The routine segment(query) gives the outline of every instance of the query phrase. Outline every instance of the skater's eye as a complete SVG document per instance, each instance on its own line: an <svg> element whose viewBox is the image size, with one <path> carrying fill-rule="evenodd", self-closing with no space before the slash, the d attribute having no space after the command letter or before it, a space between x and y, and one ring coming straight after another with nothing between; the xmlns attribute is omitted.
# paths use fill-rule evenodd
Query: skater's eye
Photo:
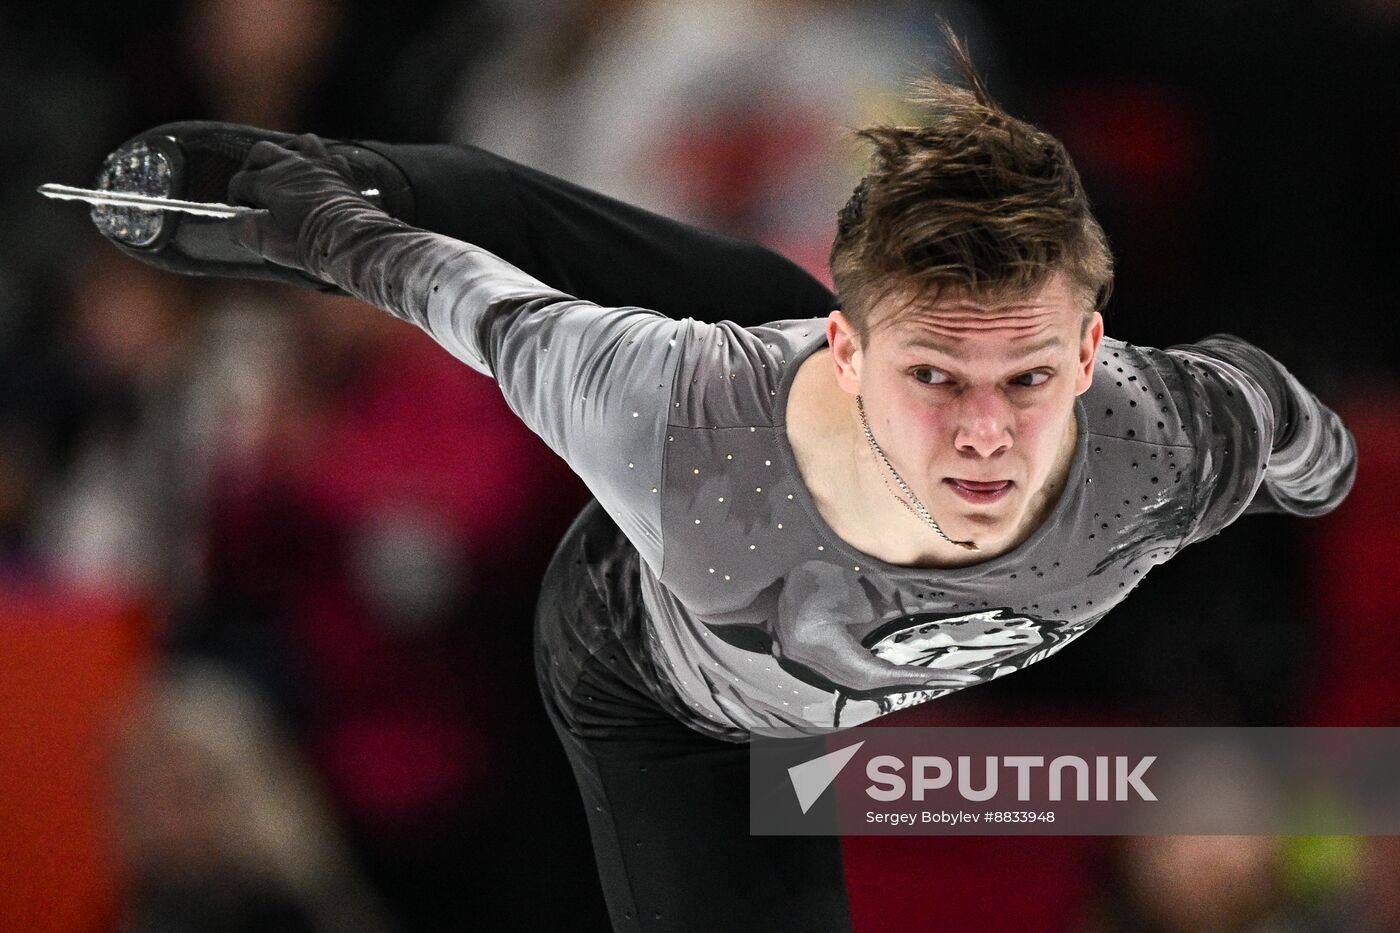
<svg viewBox="0 0 1400 933"><path fill-rule="evenodd" d="M914 379L924 385L944 387L954 385L953 379L946 373L941 370L927 366L913 367L909 372ZM1047 370L1036 370L1017 375L1011 378L1010 383L1014 386L1024 388L1035 388L1043 385L1053 376L1053 371Z"/></svg>
<svg viewBox="0 0 1400 933"><path fill-rule="evenodd" d="M1052 372L1044 370L1037 370L1018 375L1011 380L1013 384L1024 387L1037 387L1043 385L1051 378Z"/></svg>
<svg viewBox="0 0 1400 933"><path fill-rule="evenodd" d="M949 385L951 381L947 374L931 367L922 366L913 368L910 372L914 379L926 385Z"/></svg>

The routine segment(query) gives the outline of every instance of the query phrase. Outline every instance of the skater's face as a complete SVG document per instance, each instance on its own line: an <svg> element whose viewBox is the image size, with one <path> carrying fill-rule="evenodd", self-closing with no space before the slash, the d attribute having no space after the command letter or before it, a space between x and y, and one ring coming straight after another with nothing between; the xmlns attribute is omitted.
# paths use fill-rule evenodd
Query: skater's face
<svg viewBox="0 0 1400 933"><path fill-rule="evenodd" d="M984 550L1020 540L1058 497L1075 446L1074 402L1091 385L1094 357L1103 334L1102 317L1095 311L1086 323L1083 301L1063 274L1057 274L1028 294L996 301L978 301L964 293L940 295L936 301L915 307L896 297L872 307L871 327L863 343L841 311L831 313L827 334L842 389L861 396L874 437L898 472L952 540L973 540Z"/></svg>

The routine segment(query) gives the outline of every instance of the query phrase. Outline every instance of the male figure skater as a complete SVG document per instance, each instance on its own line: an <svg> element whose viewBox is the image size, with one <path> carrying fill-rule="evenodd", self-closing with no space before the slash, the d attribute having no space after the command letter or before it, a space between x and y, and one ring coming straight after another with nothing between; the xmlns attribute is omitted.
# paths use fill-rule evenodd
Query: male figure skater
<svg viewBox="0 0 1400 933"><path fill-rule="evenodd" d="M238 155L247 155L226 189L231 199L263 210L239 224L158 231L144 247L108 231L131 254L182 271L280 277L348 292L424 329L464 363L496 379L512 408L585 480L596 498L562 542L545 580L536 622L536 666L546 705L580 783L612 921L618 930L848 930L838 839L748 836L746 737L765 726L832 731L1002 675L1050 655L1097 623L1156 565L1250 511L1321 515L1343 499L1355 474L1355 444L1338 419L1265 352L1225 334L1163 352L1105 338L1101 313L1112 283L1111 255L1069 157L1057 140L1001 111L954 43L967 88L929 79L925 127L872 127L873 167L842 212L831 263L840 303L791 265L751 246L696 232L469 149L332 143L209 124L179 124L142 134L125 152L164 145L224 184Z"/></svg>

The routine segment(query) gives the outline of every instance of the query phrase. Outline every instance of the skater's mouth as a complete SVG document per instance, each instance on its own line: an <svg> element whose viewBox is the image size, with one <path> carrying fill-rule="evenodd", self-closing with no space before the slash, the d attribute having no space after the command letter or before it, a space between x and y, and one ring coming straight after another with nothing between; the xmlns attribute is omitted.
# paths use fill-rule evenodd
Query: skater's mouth
<svg viewBox="0 0 1400 933"><path fill-rule="evenodd" d="M997 501L1006 495L1014 484L1009 480L982 481L957 478L948 478L943 481L965 500L978 504L985 504Z"/></svg>

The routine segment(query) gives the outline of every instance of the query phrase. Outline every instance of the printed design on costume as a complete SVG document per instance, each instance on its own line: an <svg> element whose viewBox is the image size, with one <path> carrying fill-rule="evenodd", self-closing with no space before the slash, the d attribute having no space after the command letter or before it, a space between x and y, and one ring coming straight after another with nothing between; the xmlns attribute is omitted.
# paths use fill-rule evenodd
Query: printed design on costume
<svg viewBox="0 0 1400 933"><path fill-rule="evenodd" d="M943 613L929 612L900 617L885 623L864 638L861 643L878 657L896 664L915 664L926 667L963 670L989 678L1021 668L1040 659L1066 638L1064 623L1046 620L1007 608L997 608L973 613Z"/></svg>
<svg viewBox="0 0 1400 933"><path fill-rule="evenodd" d="M1038 617L1003 607L968 613L926 612L907 615L885 622L862 641L876 656L892 663L968 671L987 681L1016 671L1052 655L1092 626L1094 620L1073 624ZM838 727L850 701L867 700L874 702L876 716L923 703L952 691L946 688L917 690L876 696L856 691L837 691L832 712L832 724Z"/></svg>
<svg viewBox="0 0 1400 933"><path fill-rule="evenodd" d="M951 688L927 686L929 675L940 669L969 672L985 680L1004 675L1047 657L1087 629L1091 623L1049 619L1001 606L969 611L947 611L947 597L928 586L895 586L826 561L808 561L765 589L753 602L767 610L757 624L746 620L727 623L721 614L708 619L708 630L732 646L773 657L788 675L828 696L836 725L849 701L869 701L882 713L949 693ZM891 679L888 665L899 665L908 676Z"/></svg>
<svg viewBox="0 0 1400 933"><path fill-rule="evenodd" d="M1141 495L1142 504L1133 506L1130 514L1115 513L1109 531L1104 533L1112 542L1104 554L1089 572L1088 577L1096 577L1108 571L1121 572L1123 568L1145 563L1149 568L1165 562L1177 551L1190 519L1190 499L1175 494L1171 488L1162 488L1151 496ZM1169 463L1178 481L1184 472L1178 469L1173 455Z"/></svg>

